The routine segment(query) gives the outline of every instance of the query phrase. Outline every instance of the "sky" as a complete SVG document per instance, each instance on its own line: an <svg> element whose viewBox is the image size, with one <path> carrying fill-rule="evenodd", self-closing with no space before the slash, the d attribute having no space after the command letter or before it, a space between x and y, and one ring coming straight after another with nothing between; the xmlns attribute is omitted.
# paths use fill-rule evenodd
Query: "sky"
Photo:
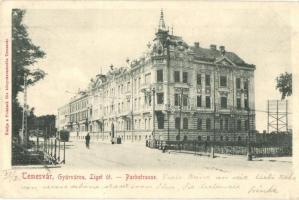
<svg viewBox="0 0 299 200"><path fill-rule="evenodd" d="M36 115L57 114L57 108L68 102L73 95L79 88L85 89L91 79L102 70L103 73L107 72L111 63L115 66L124 66L127 58L133 59L139 57L146 49L146 44L154 39L154 34L159 22L160 9L163 8L166 25L172 27L175 35L182 36L185 41L191 45L195 42L199 42L200 46L208 48L211 44L224 45L227 51L235 52L248 63L256 65L255 78L255 102L257 110L266 110L267 99L280 99L280 94L275 88L275 77L286 71L291 72L291 37L292 31L290 23L290 16L286 10L274 9L267 6L254 7L236 6L217 6L217 4L197 4L181 7L166 4L162 7L148 3L135 8L129 6L125 8L71 9L28 9L23 22L28 26L29 35L33 43L41 47L46 53L46 57L40 60L36 66L44 70L47 74L46 78L28 89L28 105L35 107ZM267 117L264 112L256 112L256 130L265 130Z"/></svg>

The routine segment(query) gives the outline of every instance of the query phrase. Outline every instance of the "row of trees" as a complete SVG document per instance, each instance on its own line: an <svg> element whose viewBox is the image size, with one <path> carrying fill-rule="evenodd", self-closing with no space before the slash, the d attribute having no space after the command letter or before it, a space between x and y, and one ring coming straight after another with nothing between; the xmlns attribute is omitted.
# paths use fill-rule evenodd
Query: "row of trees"
<svg viewBox="0 0 299 200"><path fill-rule="evenodd" d="M24 79L26 78L28 87L32 86L45 77L46 73L40 69L36 65L39 59L44 58L46 54L40 47L35 45L30 38L27 29L27 25L23 24L23 20L25 15L25 10L17 9L13 9L12 12L12 120L12 133L14 137L17 137L22 125L22 116L23 108L20 104L18 98L19 93L24 91ZM34 108L30 108L28 112L29 113L28 120L28 129L31 126L35 117L34 112Z"/></svg>

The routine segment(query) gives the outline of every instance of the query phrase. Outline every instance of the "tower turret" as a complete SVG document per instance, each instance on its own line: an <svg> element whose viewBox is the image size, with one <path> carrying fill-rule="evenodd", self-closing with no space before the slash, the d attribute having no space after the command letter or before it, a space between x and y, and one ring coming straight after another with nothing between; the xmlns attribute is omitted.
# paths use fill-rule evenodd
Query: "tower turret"
<svg viewBox="0 0 299 200"><path fill-rule="evenodd" d="M163 31L167 31L164 19L164 16L163 9L161 9L160 18L159 23L158 32Z"/></svg>

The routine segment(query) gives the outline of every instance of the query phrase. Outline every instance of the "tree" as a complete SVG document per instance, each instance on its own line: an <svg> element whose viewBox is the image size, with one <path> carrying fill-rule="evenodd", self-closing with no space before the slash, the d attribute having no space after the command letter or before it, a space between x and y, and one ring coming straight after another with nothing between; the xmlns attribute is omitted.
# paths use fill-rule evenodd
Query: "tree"
<svg viewBox="0 0 299 200"><path fill-rule="evenodd" d="M285 97L293 95L292 94L292 74L290 73L285 72L284 74L280 74L276 79L276 89L278 89L281 94L281 99L285 99Z"/></svg>
<svg viewBox="0 0 299 200"><path fill-rule="evenodd" d="M18 132L21 126L22 114L23 109L20 105L17 98L19 92L22 92L24 89L24 80L26 76L27 82L27 86L32 86L37 82L45 77L46 73L42 70L37 68L33 69L33 68L37 61L45 56L45 52L41 50L39 46L34 45L32 41L29 37L27 30L27 26L23 24L23 18L25 14L25 10L17 9L13 9L12 12L12 114L13 120L12 127L12 131L14 136L18 135Z"/></svg>

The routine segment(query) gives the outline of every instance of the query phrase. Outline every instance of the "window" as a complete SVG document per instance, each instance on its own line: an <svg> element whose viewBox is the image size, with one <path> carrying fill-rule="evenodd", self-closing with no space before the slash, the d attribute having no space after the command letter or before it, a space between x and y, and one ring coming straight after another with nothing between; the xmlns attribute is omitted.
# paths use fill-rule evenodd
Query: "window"
<svg viewBox="0 0 299 200"><path fill-rule="evenodd" d="M187 135L184 135L184 136L183 140L186 141L187 141Z"/></svg>
<svg viewBox="0 0 299 200"><path fill-rule="evenodd" d="M138 80L138 88L140 88L141 84L141 77L139 77Z"/></svg>
<svg viewBox="0 0 299 200"><path fill-rule="evenodd" d="M225 122L224 127L227 132L229 128L229 126L228 128L229 120L228 118L225 118Z"/></svg>
<svg viewBox="0 0 299 200"><path fill-rule="evenodd" d="M244 99L244 105L247 110L248 108L248 99L246 99L248 98Z"/></svg>
<svg viewBox="0 0 299 200"><path fill-rule="evenodd" d="M183 129L188 129L188 118L184 118L183 121Z"/></svg>
<svg viewBox="0 0 299 200"><path fill-rule="evenodd" d="M151 73L149 73L145 75L145 78L144 83L147 84L151 83L151 79L150 81L151 77Z"/></svg>
<svg viewBox="0 0 299 200"><path fill-rule="evenodd" d="M248 90L248 81L246 81L248 80L244 81L244 90Z"/></svg>
<svg viewBox="0 0 299 200"><path fill-rule="evenodd" d="M127 82L127 91L130 91L130 82Z"/></svg>
<svg viewBox="0 0 299 200"><path fill-rule="evenodd" d="M227 97L221 97L221 107L222 109L226 109L227 107Z"/></svg>
<svg viewBox="0 0 299 200"><path fill-rule="evenodd" d="M188 95L183 95L183 106L187 106L188 104Z"/></svg>
<svg viewBox="0 0 299 200"><path fill-rule="evenodd" d="M134 91L136 94L137 88L137 79L134 79L134 84L133 85Z"/></svg>
<svg viewBox="0 0 299 200"><path fill-rule="evenodd" d="M138 100L138 109L141 109L141 97L139 97Z"/></svg>
<svg viewBox="0 0 299 200"><path fill-rule="evenodd" d="M198 136L198 141L201 141L201 136Z"/></svg>
<svg viewBox="0 0 299 200"><path fill-rule="evenodd" d="M206 96L206 108L211 108L210 96Z"/></svg>
<svg viewBox="0 0 299 200"><path fill-rule="evenodd" d="M205 77L205 84L206 86L210 86L210 75L206 74Z"/></svg>
<svg viewBox="0 0 299 200"><path fill-rule="evenodd" d="M180 128L180 118L176 117L178 118L175 118L175 128L178 129Z"/></svg>
<svg viewBox="0 0 299 200"><path fill-rule="evenodd" d="M226 87L227 85L227 77L225 76L220 76L220 86L222 87Z"/></svg>
<svg viewBox="0 0 299 200"><path fill-rule="evenodd" d="M164 129L164 114L160 113L162 114L158 114L157 117L158 125L158 129Z"/></svg>
<svg viewBox="0 0 299 200"><path fill-rule="evenodd" d="M223 141L223 136L220 136L220 141Z"/></svg>
<svg viewBox="0 0 299 200"><path fill-rule="evenodd" d="M223 130L223 119L220 119L220 130Z"/></svg>
<svg viewBox="0 0 299 200"><path fill-rule="evenodd" d="M201 107L202 105L201 100L201 96L197 96L197 107Z"/></svg>
<svg viewBox="0 0 299 200"><path fill-rule="evenodd" d="M174 74L174 82L180 82L180 72L179 71L175 71Z"/></svg>
<svg viewBox="0 0 299 200"><path fill-rule="evenodd" d="M197 128L198 130L202 130L202 119L198 118L197 121Z"/></svg>
<svg viewBox="0 0 299 200"><path fill-rule="evenodd" d="M208 119L206 119L206 130L211 130L211 121L208 117Z"/></svg>
<svg viewBox="0 0 299 200"><path fill-rule="evenodd" d="M157 104L163 104L164 102L164 93L157 93Z"/></svg>
<svg viewBox="0 0 299 200"><path fill-rule="evenodd" d="M238 141L240 142L242 140L240 135L239 137L238 135Z"/></svg>
<svg viewBox="0 0 299 200"><path fill-rule="evenodd" d="M188 83L188 72L183 72L183 83Z"/></svg>
<svg viewBox="0 0 299 200"><path fill-rule="evenodd" d="M197 74L197 85L201 85L201 74Z"/></svg>
<svg viewBox="0 0 299 200"><path fill-rule="evenodd" d="M207 136L207 141L210 141L210 136Z"/></svg>
<svg viewBox="0 0 299 200"><path fill-rule="evenodd" d="M179 105L179 100L180 102L179 98L179 94L175 94L174 98L175 97L174 101L175 99L174 103L176 107L177 106Z"/></svg>
<svg viewBox="0 0 299 200"><path fill-rule="evenodd" d="M245 120L245 130L248 130L249 128L248 120Z"/></svg>
<svg viewBox="0 0 299 200"><path fill-rule="evenodd" d="M148 95L148 102L149 106L151 106L152 96L150 95Z"/></svg>
<svg viewBox="0 0 299 200"><path fill-rule="evenodd" d="M157 70L157 82L163 82L163 70Z"/></svg>
<svg viewBox="0 0 299 200"><path fill-rule="evenodd" d="M242 79L238 78L236 80L236 88L239 89L241 88L241 80Z"/></svg>
<svg viewBox="0 0 299 200"><path fill-rule="evenodd" d="M237 130L240 131L241 129L241 120L237 120Z"/></svg>
<svg viewBox="0 0 299 200"><path fill-rule="evenodd" d="M237 109L241 109L241 99L239 98L237 98Z"/></svg>

